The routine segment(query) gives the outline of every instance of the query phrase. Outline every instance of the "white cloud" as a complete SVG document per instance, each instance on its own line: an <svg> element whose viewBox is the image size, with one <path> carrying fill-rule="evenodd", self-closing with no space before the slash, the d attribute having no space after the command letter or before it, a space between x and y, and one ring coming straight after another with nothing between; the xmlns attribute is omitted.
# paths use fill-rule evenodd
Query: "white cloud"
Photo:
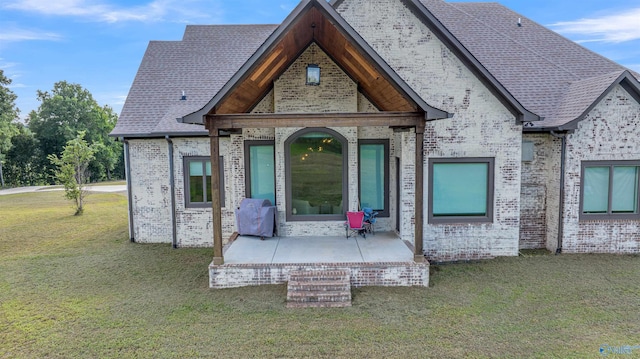
<svg viewBox="0 0 640 359"><path fill-rule="evenodd" d="M552 29L560 33L568 35L576 35L580 38L575 39L579 42L602 42L617 43L636 40L640 39L640 26L637 25L640 20L640 7L638 8L628 9L623 12L599 17L589 18L585 18L573 21L558 22L550 25Z"/></svg>
<svg viewBox="0 0 640 359"><path fill-rule="evenodd" d="M0 34L0 43L13 42L35 40L57 41L61 39L61 36L55 33L21 28L5 28Z"/></svg>
<svg viewBox="0 0 640 359"><path fill-rule="evenodd" d="M107 2L96 0L24 0L19 2L4 4L4 8L8 9L39 13L44 15L80 17L87 21L106 22L111 23L129 21L154 22L169 20L177 22L188 22L211 18L211 14L215 15L217 4L200 0L155 0L145 5L130 7L118 7Z"/></svg>

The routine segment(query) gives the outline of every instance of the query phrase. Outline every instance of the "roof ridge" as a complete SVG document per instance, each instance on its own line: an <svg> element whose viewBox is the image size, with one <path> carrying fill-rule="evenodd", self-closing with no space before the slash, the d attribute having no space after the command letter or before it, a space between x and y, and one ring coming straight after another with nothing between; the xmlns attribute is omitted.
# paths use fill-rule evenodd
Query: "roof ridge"
<svg viewBox="0 0 640 359"><path fill-rule="evenodd" d="M512 42L517 44L528 52L532 53L546 62L578 79L580 78L580 76L564 67L550 60L538 52L531 49L527 46L519 41L515 39L503 32L487 24L486 22L482 21L471 14L469 12L465 11L454 5L455 3L444 2L451 6L458 11L467 15L475 21L480 24L488 28ZM517 14L522 18L529 20L530 23L537 25L542 28L546 31L551 31L550 30L545 27L540 25L536 22L518 13ZM468 2L466 3L483 4L495 4L503 7L511 11L513 11L499 3L495 2ZM576 44L570 40L565 38L561 35L557 33L552 31L554 34L561 36L565 40Z"/></svg>

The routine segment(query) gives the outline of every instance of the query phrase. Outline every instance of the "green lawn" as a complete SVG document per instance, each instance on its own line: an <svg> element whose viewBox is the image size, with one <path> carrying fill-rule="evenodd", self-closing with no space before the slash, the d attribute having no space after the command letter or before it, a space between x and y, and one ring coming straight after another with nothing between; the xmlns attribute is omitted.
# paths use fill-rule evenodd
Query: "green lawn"
<svg viewBox="0 0 640 359"><path fill-rule="evenodd" d="M373 288L353 289L353 307L342 309L285 309L286 286L268 286L223 290L208 290L207 266L212 258L211 249L171 249L170 245L143 245L128 243L126 197L118 194L91 194L82 217L74 217L72 208L59 191L0 196L0 357L15 358L106 358L221 357L240 358L264 357L327 358L438 358L481 357L598 358L600 345L640 345L640 257L603 255L533 255L463 264L433 266L430 288ZM608 357L640 357L640 348L631 355L612 355Z"/></svg>

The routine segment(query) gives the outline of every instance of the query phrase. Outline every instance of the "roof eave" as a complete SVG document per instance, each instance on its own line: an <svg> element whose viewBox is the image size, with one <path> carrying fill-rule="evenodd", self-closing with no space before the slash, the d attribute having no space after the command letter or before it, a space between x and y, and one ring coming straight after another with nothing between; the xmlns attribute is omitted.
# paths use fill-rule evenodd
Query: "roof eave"
<svg viewBox="0 0 640 359"><path fill-rule="evenodd" d="M199 132L191 131L187 132L171 131L166 132L142 133L118 133L114 134L110 132L109 137L129 139L138 139L165 138L166 136L173 137L208 137L208 131L197 131Z"/></svg>

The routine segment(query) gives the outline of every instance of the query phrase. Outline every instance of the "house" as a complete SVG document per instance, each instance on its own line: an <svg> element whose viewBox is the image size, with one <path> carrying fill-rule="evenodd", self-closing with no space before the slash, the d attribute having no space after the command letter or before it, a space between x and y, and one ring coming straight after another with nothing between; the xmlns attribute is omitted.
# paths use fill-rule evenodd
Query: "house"
<svg viewBox="0 0 640 359"><path fill-rule="evenodd" d="M131 239L141 243L172 243L175 247L214 246L214 265L224 265L223 247L235 230L234 210L244 197L267 198L277 206L277 232L284 237L344 235L344 212L368 206L380 212L376 230L391 232L412 245L415 262L465 260L517 255L521 248L541 248L568 253L638 253L640 249L639 171L640 161L640 75L605 58L496 3L451 3L435 0L303 0L280 25L221 25L187 26L182 41L150 41L113 134L125 143Z"/></svg>

